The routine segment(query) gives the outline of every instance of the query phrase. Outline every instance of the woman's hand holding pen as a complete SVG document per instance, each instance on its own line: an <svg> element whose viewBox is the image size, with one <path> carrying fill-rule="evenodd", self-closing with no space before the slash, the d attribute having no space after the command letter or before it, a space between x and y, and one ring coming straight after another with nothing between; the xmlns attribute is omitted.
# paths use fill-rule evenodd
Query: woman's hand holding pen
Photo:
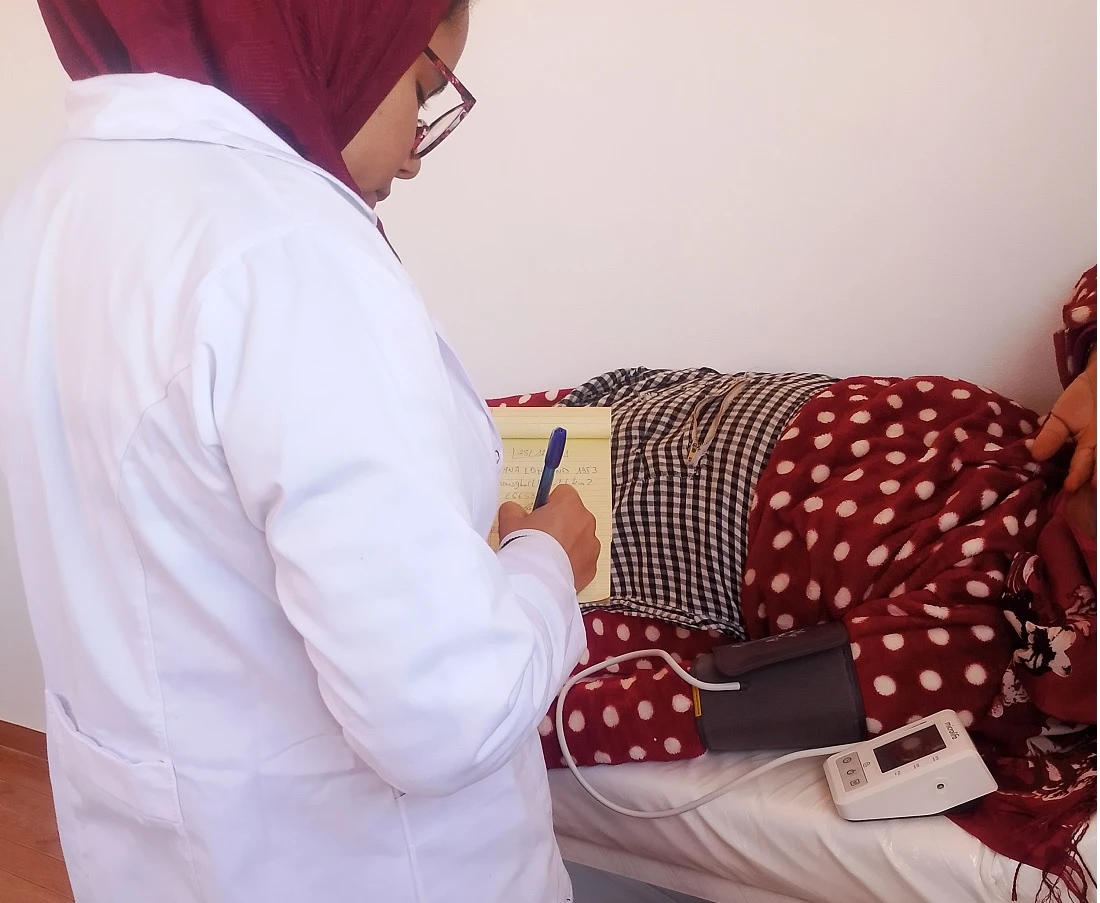
<svg viewBox="0 0 1100 903"><path fill-rule="evenodd" d="M575 587L579 593L594 579L601 547L595 531L596 521L572 486L560 485L551 492L546 504L530 512L514 502L506 502L500 507L498 517L499 534L502 541L510 534L522 530L535 530L549 534L562 546L568 557L573 571Z"/></svg>

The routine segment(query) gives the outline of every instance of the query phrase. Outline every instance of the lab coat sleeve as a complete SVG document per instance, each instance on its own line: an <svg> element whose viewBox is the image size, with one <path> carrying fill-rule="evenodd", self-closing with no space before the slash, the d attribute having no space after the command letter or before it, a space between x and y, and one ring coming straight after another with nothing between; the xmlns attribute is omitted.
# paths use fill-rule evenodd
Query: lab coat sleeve
<svg viewBox="0 0 1100 903"><path fill-rule="evenodd" d="M278 600L316 667L321 695L353 748L379 775L402 792L448 795L500 769L532 733L584 649L584 632L568 559L557 542L544 533L522 535L496 555L471 522L462 467L493 467L493 462L460 462L453 432L458 411L430 318L403 273L337 236L296 230L243 253L201 288L201 318L218 442L249 520L264 533L273 562Z"/></svg>

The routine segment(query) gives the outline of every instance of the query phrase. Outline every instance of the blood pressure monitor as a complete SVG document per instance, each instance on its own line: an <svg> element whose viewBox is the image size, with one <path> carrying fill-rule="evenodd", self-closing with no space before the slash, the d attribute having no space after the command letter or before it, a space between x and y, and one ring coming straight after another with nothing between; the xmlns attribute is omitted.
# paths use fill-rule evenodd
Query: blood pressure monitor
<svg viewBox="0 0 1100 903"><path fill-rule="evenodd" d="M852 821L922 816L938 814L993 792L997 785L954 711L943 711L831 756L825 763L825 772L834 801L841 816Z"/></svg>

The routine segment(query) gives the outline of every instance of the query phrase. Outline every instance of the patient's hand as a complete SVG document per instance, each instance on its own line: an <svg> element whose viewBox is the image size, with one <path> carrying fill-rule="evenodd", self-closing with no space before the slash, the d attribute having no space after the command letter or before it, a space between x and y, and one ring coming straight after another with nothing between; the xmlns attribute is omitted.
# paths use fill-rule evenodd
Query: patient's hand
<svg viewBox="0 0 1100 903"><path fill-rule="evenodd" d="M1052 457L1070 440L1076 445L1063 489L1072 494L1090 482L1094 490L1097 486L1096 461L1096 426L1097 404L1096 354L1095 349L1090 356L1086 368L1065 390L1055 405L1032 446L1033 457L1038 461L1045 461Z"/></svg>

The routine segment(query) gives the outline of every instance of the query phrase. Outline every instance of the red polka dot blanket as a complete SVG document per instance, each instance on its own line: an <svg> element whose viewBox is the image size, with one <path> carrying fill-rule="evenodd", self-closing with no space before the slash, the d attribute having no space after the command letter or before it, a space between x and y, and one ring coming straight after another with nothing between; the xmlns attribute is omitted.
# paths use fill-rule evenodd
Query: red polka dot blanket
<svg viewBox="0 0 1100 903"><path fill-rule="evenodd" d="M956 709L989 763L1001 790L982 801L977 812L954 820L996 850L1084 888L1081 863L1066 856L1095 806L1095 667L1095 542L1071 529L1060 508L1061 467L1035 464L1028 451L1037 416L1002 397L960 381L931 378L902 380L848 379L809 402L777 445L758 485L751 520L741 607L751 638L830 620L846 624L870 735L893 729L943 708ZM1025 687L1058 667L1053 657L1019 627L1041 625L1041 638L1071 640L1075 667L1050 680L1056 705L1041 706Z"/></svg>
<svg viewBox="0 0 1100 903"><path fill-rule="evenodd" d="M833 619L846 625L871 736L944 708L958 710L1001 788L953 821L998 852L1044 871L1048 897L1084 899L1089 876L1075 846L1096 806L1096 673L1095 534L1067 517L1062 463L1035 464L1029 446L1039 424L1036 414L980 386L941 377L904 379L863 377L842 380L805 403L777 443L753 496L741 600L743 621L752 639ZM569 697L565 716L571 751L581 765L678 760L703 754L688 688L660 661L639 660L580 684ZM587 613L588 648L578 668L639 648L663 648L684 663L730 638L618 612ZM1064 382L1079 374L1095 331L1095 268L1085 275L1064 311L1066 329L1055 338ZM548 716L540 726L548 767L564 765ZM566 393L499 399L496 403L549 404Z"/></svg>

